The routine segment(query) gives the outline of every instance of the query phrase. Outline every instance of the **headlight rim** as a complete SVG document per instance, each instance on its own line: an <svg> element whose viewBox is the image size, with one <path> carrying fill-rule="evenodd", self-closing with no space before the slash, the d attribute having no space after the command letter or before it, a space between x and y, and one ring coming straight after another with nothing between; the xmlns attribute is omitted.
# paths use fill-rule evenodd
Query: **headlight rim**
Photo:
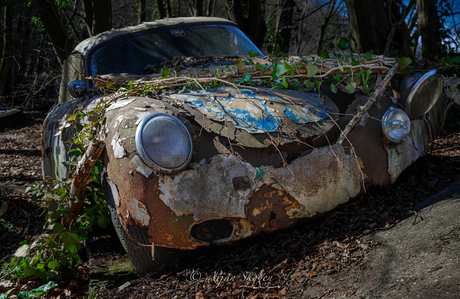
<svg viewBox="0 0 460 299"><path fill-rule="evenodd" d="M411 127L411 119L403 109L394 107L390 107L385 113L382 118L382 131L385 137L392 142L396 143L400 143L405 141L406 138L410 135ZM392 137L388 132L386 128L387 125L391 123L391 121L387 119L391 116L389 115L396 112L403 113L408 122L408 130L406 135L400 139L399 140Z"/></svg>
<svg viewBox="0 0 460 299"><path fill-rule="evenodd" d="M156 112L149 115L144 118L138 125L136 129L135 140L137 153L145 164L152 169L156 171L168 174L182 170L188 166L190 161L193 154L193 144L191 136L189 131L183 122L181 121L175 116L171 114L165 113ZM153 118L160 116L165 116L170 118L180 126L184 128L187 133L188 138L190 143L190 147L188 156L185 162L179 166L174 168L167 168L156 163L150 158L143 146L142 141L142 134L144 126Z"/></svg>

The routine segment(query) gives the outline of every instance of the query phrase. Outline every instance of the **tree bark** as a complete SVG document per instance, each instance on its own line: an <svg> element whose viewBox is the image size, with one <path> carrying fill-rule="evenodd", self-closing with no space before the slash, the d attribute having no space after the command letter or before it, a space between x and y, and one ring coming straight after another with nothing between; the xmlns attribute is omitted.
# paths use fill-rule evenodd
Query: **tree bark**
<svg viewBox="0 0 460 299"><path fill-rule="evenodd" d="M401 1L393 0L375 0L371 1L363 0L345 0L349 17L350 27L352 38L351 48L355 52L362 53L372 51L376 54L383 54L393 49L398 51L400 55L406 54L410 49L407 44L407 40L409 36L407 24L404 22L407 11L406 7Z"/></svg>
<svg viewBox="0 0 460 299"><path fill-rule="evenodd" d="M139 0L139 5L138 18L138 22L139 24L143 22L145 22L146 18L146 0Z"/></svg>
<svg viewBox="0 0 460 299"><path fill-rule="evenodd" d="M35 0L34 2L36 6L37 13L51 41L55 51L58 59L61 65L66 57L71 53L72 49L72 45L63 26L62 22L59 16L57 8L54 1L48 0Z"/></svg>
<svg viewBox="0 0 460 299"><path fill-rule="evenodd" d="M293 24L293 14L294 10L295 2L294 0L278 0L278 4L279 10L278 15L276 19L275 32L275 37L278 42L280 40L279 49L282 53L288 54L289 50L291 33Z"/></svg>
<svg viewBox="0 0 460 299"><path fill-rule="evenodd" d="M230 18L239 25L244 32L248 35L257 47L261 48L263 45L267 29L267 26L264 18L265 14L263 7L263 0L227 0L229 11Z"/></svg>
<svg viewBox="0 0 460 299"><path fill-rule="evenodd" d="M166 16L166 11L165 9L163 0L157 0L157 3L160 16L160 19L166 18L167 14Z"/></svg>
<svg viewBox="0 0 460 299"><path fill-rule="evenodd" d="M361 53L373 50L380 53L384 52L386 41L386 36L390 30L390 25L386 14L385 1L383 0L375 0L371 1L365 0L346 0L346 5L349 18L351 34L352 36L351 48L355 52Z"/></svg>
<svg viewBox="0 0 460 299"><path fill-rule="evenodd" d="M322 24L320 27L318 41L318 50L322 50L325 37L326 30L328 25L334 14L334 8L336 4L336 0L333 0L330 4L330 5L322 23Z"/></svg>
<svg viewBox="0 0 460 299"><path fill-rule="evenodd" d="M62 225L67 228L69 228L74 220L77 218L81 209L84 204L84 200L86 188L91 179L91 174L95 166L97 161L101 155L105 147L104 142L94 139L93 139L89 145L85 153L82 158L79 162L77 166L73 179L70 192L70 198L76 198L76 201L70 201L67 212L66 217L62 221Z"/></svg>
<svg viewBox="0 0 460 299"><path fill-rule="evenodd" d="M112 29L112 13L111 0L83 0L83 6L85 13L85 20L87 27L89 35L93 36L105 31Z"/></svg>
<svg viewBox="0 0 460 299"><path fill-rule="evenodd" d="M417 11L418 27L421 34L422 40L422 51L428 53L432 55L432 57L438 57L441 53L441 45L440 26L438 17L437 12L436 0L417 0Z"/></svg>
<svg viewBox="0 0 460 299"><path fill-rule="evenodd" d="M12 10L11 4L3 7L3 27L2 25L3 37L2 58L0 62L0 95L3 96L5 87L7 80L7 76L11 61L11 52L10 35L9 33L11 29L12 25Z"/></svg>

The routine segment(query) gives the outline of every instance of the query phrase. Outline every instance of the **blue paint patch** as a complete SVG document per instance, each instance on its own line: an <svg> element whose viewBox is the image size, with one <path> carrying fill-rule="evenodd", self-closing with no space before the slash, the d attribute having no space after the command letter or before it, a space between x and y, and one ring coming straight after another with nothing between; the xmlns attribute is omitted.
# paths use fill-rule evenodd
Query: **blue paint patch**
<svg viewBox="0 0 460 299"><path fill-rule="evenodd" d="M227 87L215 90L201 91L195 91L188 93L170 95L176 99L181 99L211 119L222 122L227 121L231 122L235 127L246 130L250 133L254 133L275 132L282 124L282 119L286 117L299 124L318 121L329 117L328 112L321 103L321 98L317 95L292 91L287 92L290 96L294 96L303 100L295 104L278 96L263 92L254 92L254 90L242 88L238 89ZM267 102L277 103L278 110L266 105Z"/></svg>

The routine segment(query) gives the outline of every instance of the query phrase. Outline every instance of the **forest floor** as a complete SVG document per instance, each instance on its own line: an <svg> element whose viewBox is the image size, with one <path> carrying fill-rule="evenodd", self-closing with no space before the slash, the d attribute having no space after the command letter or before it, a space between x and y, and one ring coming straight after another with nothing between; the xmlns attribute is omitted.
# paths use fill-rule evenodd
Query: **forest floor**
<svg viewBox="0 0 460 299"><path fill-rule="evenodd" d="M294 227L272 234L262 234L231 246L208 248L181 253L173 267L166 271L141 276L133 274L130 267L122 268L122 262L128 260L112 227L94 234L88 242L92 258L92 270L86 260L77 266L75 279L60 282L57 288L46 294L42 298L251 298L338 298L347 297L370 298L386 297L397 298L417 296L427 298L432 295L438 298L457 298L460 290L443 287L453 279L451 267L459 264L458 244L460 224L458 220L445 226L443 231L437 231L438 224L430 209L421 211L416 225L412 225L418 204L425 201L459 178L460 172L460 129L434 141L430 147L431 152L408 169L394 185L384 189L372 190L315 220L300 223ZM29 186L36 180L41 180L40 128L47 111L29 112L23 124L0 132L0 185ZM29 203L26 194L2 187L2 195L15 196L2 220L0 227L0 257L7 261L17 248L19 242L26 239L30 243L43 232L44 219L39 217L44 207L39 203ZM0 274L0 294L13 287L17 290L29 290L41 285L37 280L5 281ZM445 215L459 213L459 200L454 198L449 201L456 209L441 203L437 204ZM393 277L390 270L406 260L413 262L407 271ZM427 269L426 254L435 254L443 264ZM417 240L410 245L418 250L414 257L407 255L407 243L393 244L397 240ZM414 286L432 283L441 287L426 294ZM432 246L424 251L424 240L431 240ZM90 275L97 278L89 291ZM98 265L105 269L95 274L93 267ZM380 294L372 283L387 291Z"/></svg>

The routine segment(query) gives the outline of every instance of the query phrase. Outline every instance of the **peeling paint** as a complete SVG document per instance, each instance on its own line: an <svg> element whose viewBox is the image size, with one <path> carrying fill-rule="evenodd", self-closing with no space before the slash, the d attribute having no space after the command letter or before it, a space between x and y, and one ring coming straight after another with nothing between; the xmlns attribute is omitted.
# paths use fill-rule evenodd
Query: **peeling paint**
<svg viewBox="0 0 460 299"><path fill-rule="evenodd" d="M239 219L239 221L234 221L234 224L235 228L232 237L232 239L240 239L248 237L252 235L254 230L254 227L249 220L245 219Z"/></svg>
<svg viewBox="0 0 460 299"><path fill-rule="evenodd" d="M277 182L292 196L299 202L300 208L296 210L298 217L308 217L320 212L328 211L354 197L359 193L361 186L361 174L357 159L346 154L342 146L338 145L332 146L314 150L311 154L297 159L286 168L275 169L271 171Z"/></svg>
<svg viewBox="0 0 460 299"><path fill-rule="evenodd" d="M115 205L118 207L120 206L119 198L118 194L118 190L114 183L107 177L106 176L106 180L111 190L111 191Z"/></svg>
<svg viewBox="0 0 460 299"><path fill-rule="evenodd" d="M176 215L181 216L188 212L191 212L195 221L207 219L218 219L228 217L236 217L245 218L245 206L250 196L257 186L254 182L256 174L256 170L252 165L248 164L233 156L227 156L218 155L213 157L209 164L204 165L197 170L190 170L184 171L173 177L165 175L159 178L159 190L161 191L160 198ZM243 176L249 176L251 186L249 189L234 191L232 177Z"/></svg>
<svg viewBox="0 0 460 299"><path fill-rule="evenodd" d="M169 97L188 103L191 106L211 119L220 122L230 122L237 128L243 129L250 133L254 133L275 132L282 124L282 118L288 118L296 123L301 124L318 121L329 117L327 108L323 106L320 100L312 96L308 97L303 96L303 102L294 104L292 101L284 100L283 97L275 96L261 88L257 91L244 88L237 89L229 87L223 87L215 90L199 91L194 91L182 94L173 94Z"/></svg>
<svg viewBox="0 0 460 299"><path fill-rule="evenodd" d="M136 199L132 197L129 201L129 207L130 213L135 219L136 220L145 226L148 226L150 221L150 217L144 204Z"/></svg>
<svg viewBox="0 0 460 299"><path fill-rule="evenodd" d="M133 159L129 162L130 166L143 175L148 178L153 172L153 170L146 165L138 155L137 155L133 157Z"/></svg>
<svg viewBox="0 0 460 299"><path fill-rule="evenodd" d="M386 148L388 155L388 169L391 179L391 183L394 183L403 170L409 166L422 156L426 155L428 148L429 134L425 128L423 120L412 120L409 135L400 143L393 147L387 145Z"/></svg>
<svg viewBox="0 0 460 299"><path fill-rule="evenodd" d="M125 156L126 154L126 150L120 145L119 141L114 138L113 138L111 143L113 150L115 159L116 158L121 158Z"/></svg>
<svg viewBox="0 0 460 299"><path fill-rule="evenodd" d="M111 106L106 109L106 112L110 111L124 107L134 101L137 98L130 97L126 97L128 98L121 98L112 103Z"/></svg>

